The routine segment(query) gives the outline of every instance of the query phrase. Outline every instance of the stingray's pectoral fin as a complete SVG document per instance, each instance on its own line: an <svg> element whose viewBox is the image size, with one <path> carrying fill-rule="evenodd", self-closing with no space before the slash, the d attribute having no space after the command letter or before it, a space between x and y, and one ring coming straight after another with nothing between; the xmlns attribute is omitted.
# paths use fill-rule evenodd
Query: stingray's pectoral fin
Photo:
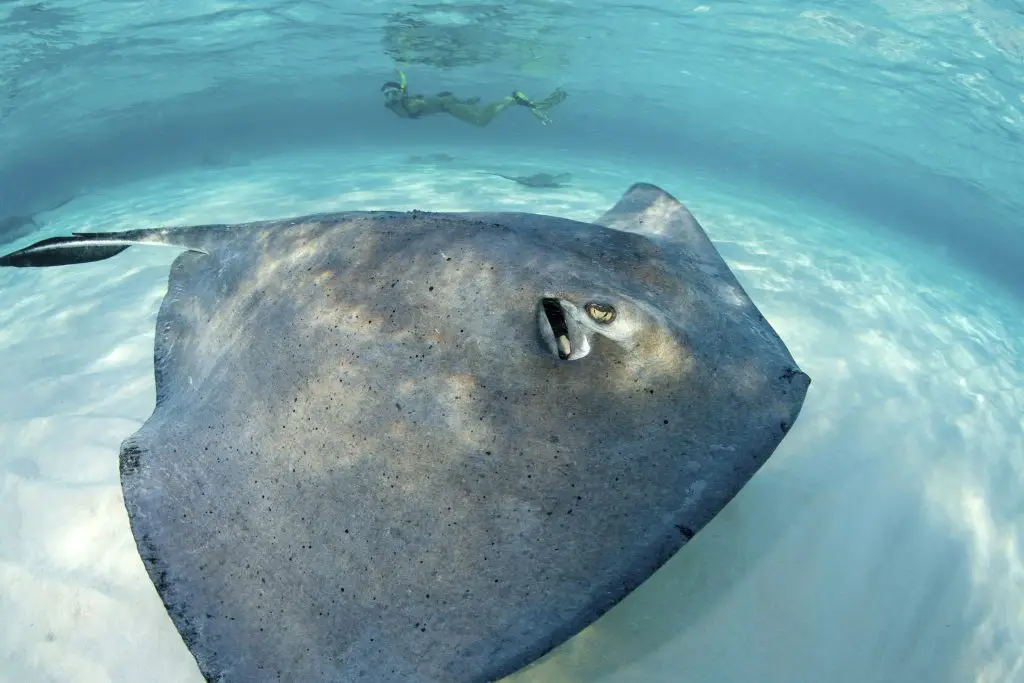
<svg viewBox="0 0 1024 683"><path fill-rule="evenodd" d="M117 255L134 245L145 244L155 244L187 248L198 251L203 251L185 238L189 233L185 231L172 232L165 230L135 230L137 231L102 233L73 233L69 236L60 236L44 239L24 248L0 257L0 266L13 267L48 267L87 263L104 260ZM179 236L176 240L172 235Z"/></svg>
<svg viewBox="0 0 1024 683"><path fill-rule="evenodd" d="M720 276L733 279L731 272L700 224L688 209L674 197L656 185L645 183L634 183L614 206L598 219L595 223L602 226L643 235L651 238L671 240L677 243L688 258L700 261L706 266L716 270Z"/></svg>
<svg viewBox="0 0 1024 683"><path fill-rule="evenodd" d="M691 232L695 230L703 233L690 213L677 199L657 186L647 183L634 183L614 206L598 219L595 223L603 226L642 234L675 237L681 232Z"/></svg>

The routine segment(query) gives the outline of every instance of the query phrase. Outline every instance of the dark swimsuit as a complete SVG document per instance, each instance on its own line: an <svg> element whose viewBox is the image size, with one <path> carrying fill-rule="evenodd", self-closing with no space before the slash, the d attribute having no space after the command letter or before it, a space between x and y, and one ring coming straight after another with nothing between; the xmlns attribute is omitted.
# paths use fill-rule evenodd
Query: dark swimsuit
<svg viewBox="0 0 1024 683"><path fill-rule="evenodd" d="M408 97L407 95L403 95L400 99L399 102L403 111L405 112L406 118L414 119L418 118L422 116L422 111L414 113L407 105Z"/></svg>
<svg viewBox="0 0 1024 683"><path fill-rule="evenodd" d="M408 118L414 119L422 117L422 111L414 113L408 108L407 103L409 96L403 94L399 101L402 109L406 114ZM437 97L453 97L453 93L449 91L445 91L438 93ZM421 98L421 96L413 96L416 97Z"/></svg>

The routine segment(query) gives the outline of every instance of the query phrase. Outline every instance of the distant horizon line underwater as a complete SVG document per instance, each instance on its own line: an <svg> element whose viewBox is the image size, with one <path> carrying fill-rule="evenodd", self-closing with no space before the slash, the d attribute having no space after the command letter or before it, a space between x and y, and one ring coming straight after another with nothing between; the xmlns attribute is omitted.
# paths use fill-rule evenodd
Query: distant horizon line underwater
<svg viewBox="0 0 1024 683"><path fill-rule="evenodd" d="M128 13L104 2L17 2L0 22L1 135L8 150L0 167L0 569L0 669L14 680L104 682L609 683L689 681L1024 682L1024 528L1018 483L1024 479L1024 248L1013 190L1024 169L1006 143L1022 139L1024 17L990 0L957 9L892 3L668 7L662 4L493 3L139 6Z"/></svg>

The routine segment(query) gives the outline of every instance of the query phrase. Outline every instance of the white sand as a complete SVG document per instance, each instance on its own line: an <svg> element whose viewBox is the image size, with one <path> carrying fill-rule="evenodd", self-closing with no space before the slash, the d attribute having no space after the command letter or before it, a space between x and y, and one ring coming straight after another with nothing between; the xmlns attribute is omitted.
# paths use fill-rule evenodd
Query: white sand
<svg viewBox="0 0 1024 683"><path fill-rule="evenodd" d="M38 237L76 231L240 220L351 208L524 209L592 220L636 178L659 182L689 204L813 382L802 415L774 457L728 508L657 575L601 621L532 669L512 678L518 683L706 681L717 683L1005 682L1024 678L1024 503L1024 355L1022 307L916 247L853 229L840 217L802 216L799 207L738 202L683 174L653 173L639 178L586 161L572 189L535 193L497 178L475 176L468 165L447 180L428 165L395 169L394 160L345 151L257 161L248 166L183 174L78 200L59 211ZM152 330L174 250L136 249L103 263L67 269L0 271L0 682L196 683L202 679L150 585L131 537L118 483L117 447L149 414L153 407ZM491 158L489 170L517 170Z"/></svg>

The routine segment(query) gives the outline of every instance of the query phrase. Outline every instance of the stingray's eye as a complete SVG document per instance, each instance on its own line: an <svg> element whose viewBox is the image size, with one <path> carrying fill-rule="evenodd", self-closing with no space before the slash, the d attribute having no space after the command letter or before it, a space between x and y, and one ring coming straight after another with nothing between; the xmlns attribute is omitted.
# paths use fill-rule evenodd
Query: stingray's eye
<svg viewBox="0 0 1024 683"><path fill-rule="evenodd" d="M615 319L616 313L615 308L609 304L590 302L585 305L586 312L592 320L600 324L609 324Z"/></svg>

